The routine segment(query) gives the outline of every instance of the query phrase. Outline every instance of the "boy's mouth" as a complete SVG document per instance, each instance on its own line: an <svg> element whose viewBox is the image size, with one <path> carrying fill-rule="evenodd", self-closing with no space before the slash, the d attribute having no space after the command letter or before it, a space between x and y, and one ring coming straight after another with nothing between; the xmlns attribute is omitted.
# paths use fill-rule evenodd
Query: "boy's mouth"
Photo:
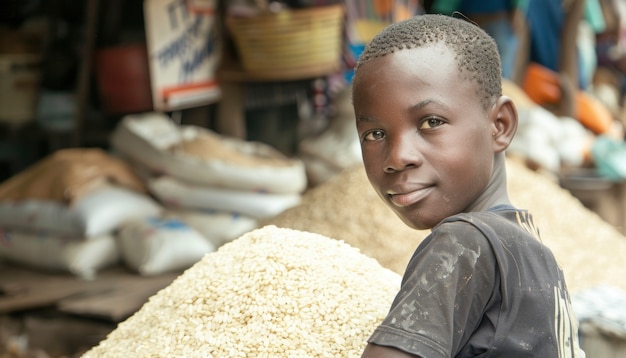
<svg viewBox="0 0 626 358"><path fill-rule="evenodd" d="M394 191L390 191L386 194L391 203L398 207L404 207L412 205L424 199L430 193L434 186L425 186L396 192Z"/></svg>

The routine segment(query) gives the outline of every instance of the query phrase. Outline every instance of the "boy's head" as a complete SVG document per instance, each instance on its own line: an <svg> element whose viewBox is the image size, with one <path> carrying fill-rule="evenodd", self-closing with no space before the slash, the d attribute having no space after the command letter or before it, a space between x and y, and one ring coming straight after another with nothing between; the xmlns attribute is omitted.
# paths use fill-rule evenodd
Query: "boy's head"
<svg viewBox="0 0 626 358"><path fill-rule="evenodd" d="M358 60L357 67L374 59L404 49L423 47L438 43L444 43L454 53L459 72L466 78L477 82L484 106L487 108L493 100L502 94L501 81L501 65L500 58L495 41L478 26L465 20L441 15L420 15L399 23L391 24L377 35L368 45Z"/></svg>
<svg viewBox="0 0 626 358"><path fill-rule="evenodd" d="M517 114L511 100L501 95L501 74L499 57L494 40L479 27L464 20L440 15L420 15L405 21L391 25L375 37L367 46L358 63L353 81L353 101L364 162L368 178L379 195L407 225L420 229L431 228L446 217L462 212L483 210L495 205L508 203L504 170L503 154L513 137L517 126Z"/></svg>

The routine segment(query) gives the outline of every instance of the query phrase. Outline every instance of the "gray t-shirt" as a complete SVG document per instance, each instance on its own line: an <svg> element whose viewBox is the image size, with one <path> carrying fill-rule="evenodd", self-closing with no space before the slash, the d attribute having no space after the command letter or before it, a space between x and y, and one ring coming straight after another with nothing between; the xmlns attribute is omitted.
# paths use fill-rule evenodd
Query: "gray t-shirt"
<svg viewBox="0 0 626 358"><path fill-rule="evenodd" d="M410 261L402 281L402 287L395 299L388 315L369 339L370 343L395 347L406 352L427 358L446 357L556 357L560 358L584 357L584 353L579 349L577 321L573 315L569 297L562 272L549 248L542 244L537 230L528 212L508 207L498 207L486 212L460 214L442 221L419 246Z"/></svg>

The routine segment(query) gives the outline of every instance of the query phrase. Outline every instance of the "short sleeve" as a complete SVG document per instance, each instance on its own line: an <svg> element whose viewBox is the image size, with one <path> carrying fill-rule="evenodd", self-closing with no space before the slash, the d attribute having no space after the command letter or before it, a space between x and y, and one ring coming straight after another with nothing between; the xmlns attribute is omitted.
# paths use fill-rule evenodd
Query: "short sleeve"
<svg viewBox="0 0 626 358"><path fill-rule="evenodd" d="M498 287L497 278L496 260L489 242L477 228L464 221L446 222L435 228L417 249L407 267L401 289L395 299L388 315L372 335L369 342L380 345L394 347L409 353L424 357L452 357L462 348L480 322L494 291Z"/></svg>

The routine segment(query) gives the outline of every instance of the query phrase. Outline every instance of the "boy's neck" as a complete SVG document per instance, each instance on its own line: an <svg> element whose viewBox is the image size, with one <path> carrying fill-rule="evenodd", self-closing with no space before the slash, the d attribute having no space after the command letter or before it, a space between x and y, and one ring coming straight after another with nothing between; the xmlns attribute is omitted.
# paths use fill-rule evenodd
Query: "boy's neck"
<svg viewBox="0 0 626 358"><path fill-rule="evenodd" d="M508 195L506 169L506 158L504 153L497 153L494 158L494 168L489 183L483 192L471 207L467 208L467 212L476 211L485 211L492 207L500 205L511 205L511 203Z"/></svg>

